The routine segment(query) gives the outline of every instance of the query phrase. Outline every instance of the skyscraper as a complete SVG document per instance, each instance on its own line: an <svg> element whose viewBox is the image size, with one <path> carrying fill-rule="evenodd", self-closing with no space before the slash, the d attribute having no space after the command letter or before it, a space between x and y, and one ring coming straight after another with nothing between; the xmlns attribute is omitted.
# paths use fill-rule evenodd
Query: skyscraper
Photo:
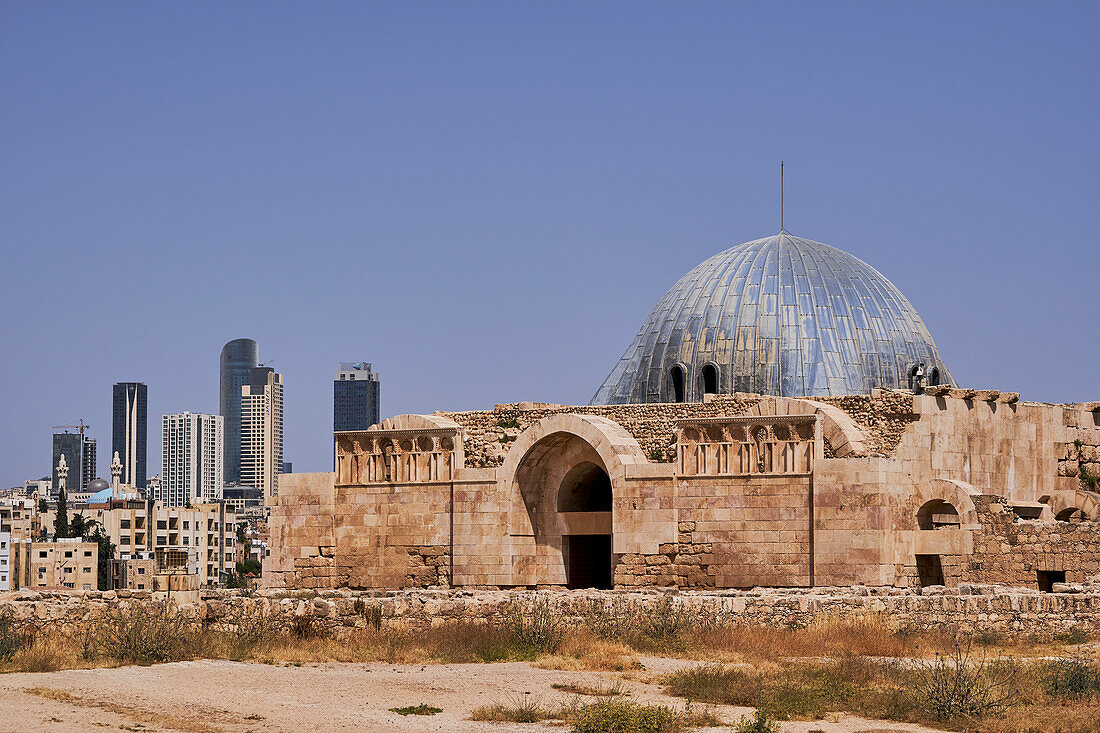
<svg viewBox="0 0 1100 733"><path fill-rule="evenodd" d="M256 367L251 370L249 381L241 389L241 443L240 482L262 489L266 504L278 493L278 476L283 466L283 378L270 367Z"/></svg>
<svg viewBox="0 0 1100 733"><path fill-rule="evenodd" d="M96 441L79 433L66 433L53 434L51 473L51 492L54 497L59 489L57 466L61 455L65 455L66 461L69 471L66 481L66 492L71 493L83 490L89 481L96 477Z"/></svg>
<svg viewBox="0 0 1100 733"><path fill-rule="evenodd" d="M364 430L379 422L380 402L380 380L379 375L371 371L371 364L363 362L342 362L334 380L334 431L355 430Z"/></svg>
<svg viewBox="0 0 1100 733"><path fill-rule="evenodd" d="M113 417L112 450L118 453L123 466L122 483L138 488L145 488L147 469L147 387L144 383L128 382L120 382L113 385Z"/></svg>
<svg viewBox="0 0 1100 733"><path fill-rule="evenodd" d="M97 451L96 440L87 436L83 436L83 451L81 462L80 490L84 490L90 481L97 478Z"/></svg>
<svg viewBox="0 0 1100 733"><path fill-rule="evenodd" d="M256 342L250 339L236 339L225 344L221 351L220 362L220 413L224 421L224 449L223 454L224 478L225 482L241 482L241 406L242 388L249 382L251 370L258 365L258 348Z"/></svg>
<svg viewBox="0 0 1100 733"><path fill-rule="evenodd" d="M164 415L162 421L162 460L161 479L156 494L150 498L161 500L167 506L185 506L189 500L197 503L214 501L222 498L223 478L223 416L185 412L181 414Z"/></svg>

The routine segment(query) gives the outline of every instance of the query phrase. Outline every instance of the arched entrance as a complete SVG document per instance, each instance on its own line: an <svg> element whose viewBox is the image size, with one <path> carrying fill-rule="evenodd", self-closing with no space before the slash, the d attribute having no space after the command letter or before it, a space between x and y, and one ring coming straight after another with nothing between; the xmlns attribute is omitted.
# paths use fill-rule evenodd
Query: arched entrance
<svg viewBox="0 0 1100 733"><path fill-rule="evenodd" d="M614 561L612 551L612 481L601 457L589 443L575 434L559 432L547 435L530 447L518 464L515 477L523 512L513 533L514 537L528 536L534 541L529 551L533 555L521 568L527 579L517 578L520 583L528 585L565 585L571 588L611 588Z"/></svg>
<svg viewBox="0 0 1100 733"><path fill-rule="evenodd" d="M558 511L568 533L563 536L563 562L566 572L566 583L569 588L612 588L612 537L610 533L612 502L611 479L601 465L586 461L574 466L563 478L558 494Z"/></svg>

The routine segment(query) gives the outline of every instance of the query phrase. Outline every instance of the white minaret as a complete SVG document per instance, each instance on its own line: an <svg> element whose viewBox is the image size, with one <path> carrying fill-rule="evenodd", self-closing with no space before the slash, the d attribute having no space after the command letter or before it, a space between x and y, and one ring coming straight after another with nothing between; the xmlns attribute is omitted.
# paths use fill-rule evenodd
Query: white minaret
<svg viewBox="0 0 1100 733"><path fill-rule="evenodd" d="M120 458L119 452L115 450L112 463L110 467L112 478L112 499L120 499L121 489L120 485L123 468Z"/></svg>
<svg viewBox="0 0 1100 733"><path fill-rule="evenodd" d="M65 490L66 486L66 481L69 469L64 454L62 454L57 467L59 491Z"/></svg>

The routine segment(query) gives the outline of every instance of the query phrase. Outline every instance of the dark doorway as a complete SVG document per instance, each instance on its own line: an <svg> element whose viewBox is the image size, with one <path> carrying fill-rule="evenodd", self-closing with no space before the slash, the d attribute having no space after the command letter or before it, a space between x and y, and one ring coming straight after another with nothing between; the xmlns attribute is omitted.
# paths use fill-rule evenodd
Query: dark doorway
<svg viewBox="0 0 1100 733"><path fill-rule="evenodd" d="M718 374L717 367L712 364L707 364L702 368L703 390L704 395L718 393Z"/></svg>
<svg viewBox="0 0 1100 733"><path fill-rule="evenodd" d="M674 402L681 403L685 401L684 386L684 370L679 364L672 367L670 375L672 384Z"/></svg>
<svg viewBox="0 0 1100 733"><path fill-rule="evenodd" d="M916 564L919 581L922 588L937 585L945 585L945 582L940 555L916 555Z"/></svg>
<svg viewBox="0 0 1100 733"><path fill-rule="evenodd" d="M558 512L610 512L612 508L612 489L609 475L599 466L590 462L584 462L574 467L563 479L558 496Z"/></svg>
<svg viewBox="0 0 1100 733"><path fill-rule="evenodd" d="M1065 571L1043 571L1039 570L1037 576L1039 590L1043 592L1052 592L1054 583L1065 583Z"/></svg>
<svg viewBox="0 0 1100 733"><path fill-rule="evenodd" d="M591 588L610 589L612 585L611 562L611 535L568 535L563 538L565 547L567 575L567 585L570 589Z"/></svg>

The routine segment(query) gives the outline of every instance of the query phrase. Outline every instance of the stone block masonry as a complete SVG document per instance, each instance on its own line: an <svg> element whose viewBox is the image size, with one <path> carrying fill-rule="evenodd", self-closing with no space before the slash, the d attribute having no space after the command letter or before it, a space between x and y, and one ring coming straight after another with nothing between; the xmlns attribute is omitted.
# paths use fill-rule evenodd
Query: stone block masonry
<svg viewBox="0 0 1100 733"><path fill-rule="evenodd" d="M483 623L504 619L510 604L543 598L569 621L579 622L592 605L628 604L642 612L655 611L669 601L715 623L794 629L829 619L864 619L870 614L882 615L888 624L900 629L939 629L948 631L1020 633L1047 637L1075 629L1100 631L1100 584L1095 580L1082 584L1057 584L1052 593L1002 586L962 584L955 588L934 587L918 592L895 588L835 587L784 590L770 589L710 591L529 591L451 590L357 591L341 590L284 592L267 590L251 593L225 590L203 591L199 600L174 607L196 627L230 630L243 618L267 617L274 628L289 629L296 617L309 616L338 638L379 623L384 627L427 628L451 621ZM153 612L165 603L147 592L114 591L102 592L19 591L0 594L0 614L10 609L16 621L76 635L105 622L112 613L139 607Z"/></svg>

